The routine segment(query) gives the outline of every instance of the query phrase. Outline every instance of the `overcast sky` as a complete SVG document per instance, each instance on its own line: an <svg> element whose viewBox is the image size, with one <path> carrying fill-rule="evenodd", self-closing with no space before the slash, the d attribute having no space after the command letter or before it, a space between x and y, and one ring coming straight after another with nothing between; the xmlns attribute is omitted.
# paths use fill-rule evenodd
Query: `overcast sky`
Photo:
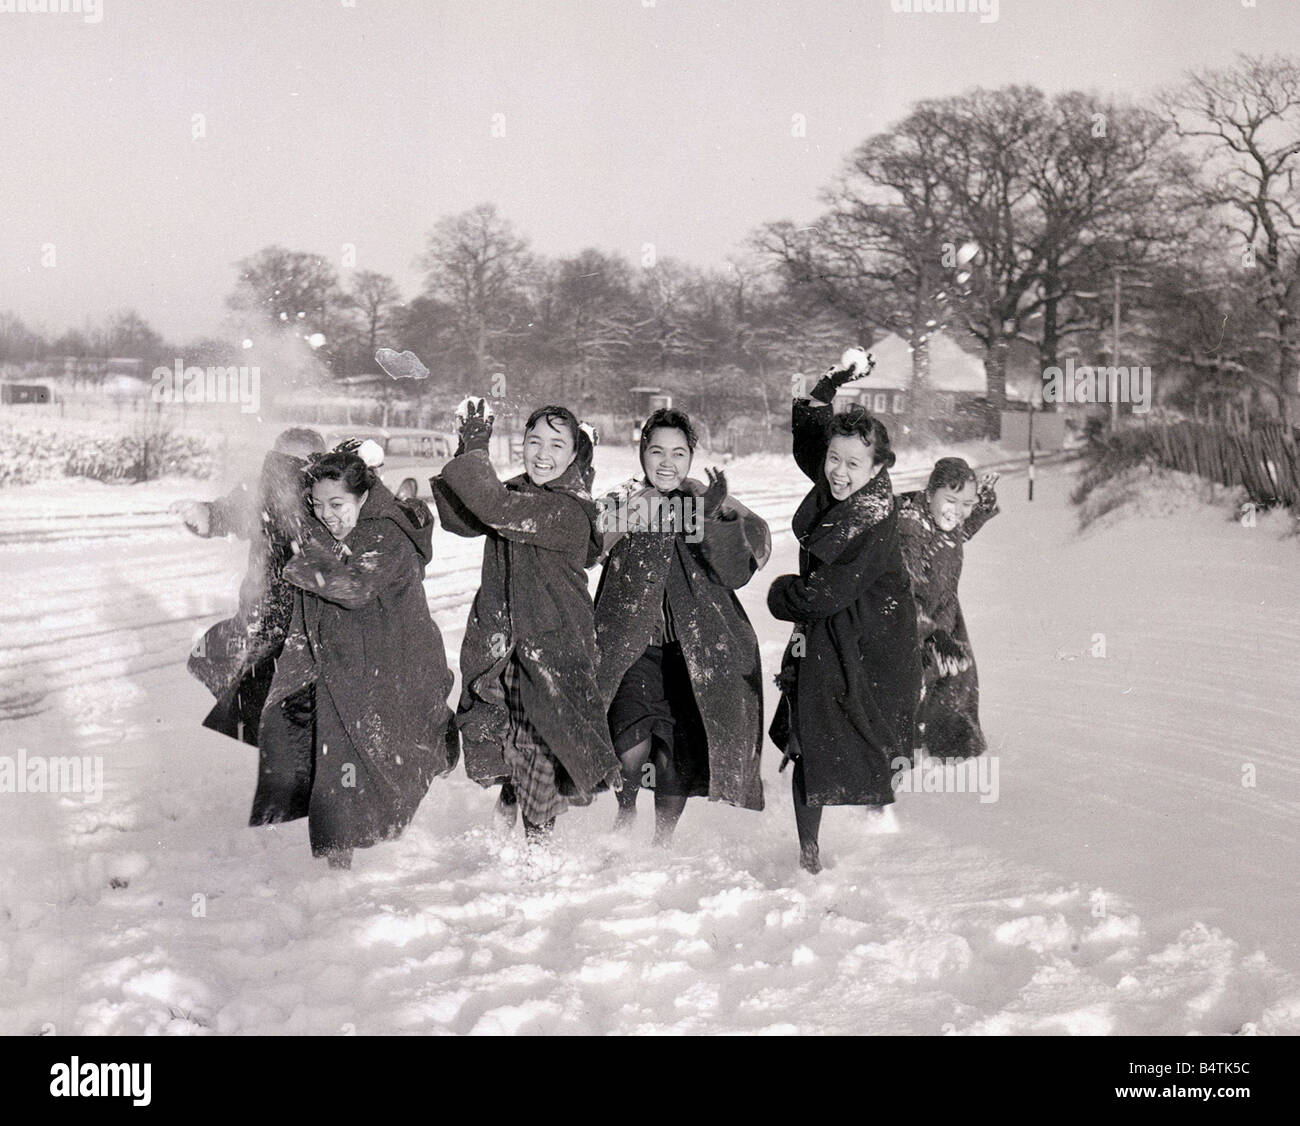
<svg viewBox="0 0 1300 1126"><path fill-rule="evenodd" d="M593 246L638 256L642 245L701 264L720 263L764 220L813 217L817 192L858 142L902 116L915 99L1016 82L1143 96L1193 66L1227 64L1237 51L1300 53L1300 0L1083 0L1001 0L995 23L970 14L896 14L885 0L354 0L102 0L102 19L93 25L77 14L0 13L0 307L53 332L132 306L176 342L217 328L239 259L272 242L340 259L343 244L355 244L359 266L392 274L409 298L419 287L415 258L436 218L490 200L544 253L562 254ZM795 113L806 117L806 137L791 136ZM40 264L44 245L53 243L56 266ZM194 138L194 114L203 114L206 136ZM505 137L492 136L497 114L504 115Z"/></svg>

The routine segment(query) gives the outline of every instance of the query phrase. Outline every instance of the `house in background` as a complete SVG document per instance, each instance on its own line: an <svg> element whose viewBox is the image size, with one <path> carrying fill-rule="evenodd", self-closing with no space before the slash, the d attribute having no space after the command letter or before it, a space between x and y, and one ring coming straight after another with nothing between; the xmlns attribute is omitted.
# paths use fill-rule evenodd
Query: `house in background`
<svg viewBox="0 0 1300 1126"><path fill-rule="evenodd" d="M912 349L906 340L892 332L868 348L877 362L870 376L845 383L836 396L834 407L841 411L851 404L861 404L902 436L917 422L910 393L912 381ZM936 332L930 339L929 349L932 416L946 424L945 428L957 432L972 420L976 424L987 395L987 381L982 360L964 349L951 336Z"/></svg>

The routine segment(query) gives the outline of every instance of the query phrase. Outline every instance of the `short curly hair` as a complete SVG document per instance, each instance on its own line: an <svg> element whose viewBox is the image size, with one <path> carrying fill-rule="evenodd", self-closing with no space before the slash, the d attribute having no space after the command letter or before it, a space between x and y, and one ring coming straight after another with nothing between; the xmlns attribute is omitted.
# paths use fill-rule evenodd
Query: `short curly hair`
<svg viewBox="0 0 1300 1126"><path fill-rule="evenodd" d="M313 454L303 472L304 483L307 488L322 480L340 480L348 492L357 497L367 493L379 483L379 478L369 466L354 452L332 451L326 454Z"/></svg>
<svg viewBox="0 0 1300 1126"><path fill-rule="evenodd" d="M896 461L887 429L881 421L860 405L853 405L843 412L834 414L827 424L826 436L828 441L837 436L855 436L867 444L872 444L874 449L874 463L890 469Z"/></svg>

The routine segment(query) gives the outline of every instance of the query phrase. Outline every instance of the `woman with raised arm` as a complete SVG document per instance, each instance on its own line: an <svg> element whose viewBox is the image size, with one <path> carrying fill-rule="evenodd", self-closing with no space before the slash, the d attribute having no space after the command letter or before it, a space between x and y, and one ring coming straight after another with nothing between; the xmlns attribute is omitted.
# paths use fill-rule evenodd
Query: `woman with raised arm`
<svg viewBox="0 0 1300 1126"><path fill-rule="evenodd" d="M525 427L523 455L525 472L502 483L487 456L491 424L482 400L470 401L461 421L458 453L430 483L445 528L459 535L486 537L480 586L470 611L460 658L462 685L457 721L463 738L467 773L482 786L501 785L496 814L503 824L511 827L522 810L526 839L538 844L551 834L557 816L572 804L587 805L601 784L618 785L620 777L596 680L597 654L592 604L585 571L599 558L602 541L589 488L593 445L570 410L550 405L533 412Z"/></svg>
<svg viewBox="0 0 1300 1126"><path fill-rule="evenodd" d="M904 561L909 571L921 638L925 688L918 716L918 743L928 754L949 760L981 755L987 746L978 719L978 679L970 641L957 593L964 559L964 545L998 510L995 487L999 474L989 472L978 479L969 465L958 457L937 460L925 490L907 493L899 498L899 525Z"/></svg>
<svg viewBox="0 0 1300 1126"><path fill-rule="evenodd" d="M602 522L614 534L595 600L601 694L609 703L610 732L623 774L616 828L631 827L638 794L643 785L654 791L656 817L655 844L668 845L689 796L704 796L754 811L763 809L760 757L763 734L760 654L756 636L735 593L765 564L771 549L767 523L728 495L725 475L709 469L707 486L688 476L698 438L689 417L679 410L661 409L650 415L640 432L640 456L644 477L633 488L601 499Z"/></svg>
<svg viewBox="0 0 1300 1126"><path fill-rule="evenodd" d="M792 529L800 545L800 574L777 577L768 593L768 606L775 617L795 624L778 679L782 695L769 733L794 765L793 791L802 867L813 873L820 871L819 830L824 805L862 805L883 816L893 801L893 777L901 761L910 761L921 676L914 607L901 554L889 470L895 459L885 426L858 405L837 416L831 406L837 388L860 373L847 353L843 367L833 368L815 386L811 399L797 398L793 405L792 428L795 460L814 485L793 516ZM862 354L860 362L870 370L870 358Z"/></svg>
<svg viewBox="0 0 1300 1126"><path fill-rule="evenodd" d="M308 817L312 854L326 857L332 867L350 868L353 850L397 837L409 823L434 776L452 771L459 752L448 699L452 683L440 632L431 618L423 587L424 568L430 560L433 519L429 508L418 500L396 501L365 460L355 452L337 450L312 457L304 472L310 513L294 555L283 568L283 578L296 588L292 620L261 721L261 768L250 824L259 825Z"/></svg>

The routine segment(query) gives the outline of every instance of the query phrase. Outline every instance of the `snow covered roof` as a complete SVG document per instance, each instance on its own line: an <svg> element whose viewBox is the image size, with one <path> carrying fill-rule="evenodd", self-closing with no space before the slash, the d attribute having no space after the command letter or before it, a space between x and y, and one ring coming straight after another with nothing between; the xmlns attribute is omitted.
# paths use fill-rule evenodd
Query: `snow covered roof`
<svg viewBox="0 0 1300 1126"><path fill-rule="evenodd" d="M929 342L931 386L938 391L985 393L987 386L983 363L964 350L948 334L934 333ZM907 389L912 381L912 352L906 340L891 332L869 348L876 361L876 367L870 376L844 384L844 390L876 390L884 388Z"/></svg>

